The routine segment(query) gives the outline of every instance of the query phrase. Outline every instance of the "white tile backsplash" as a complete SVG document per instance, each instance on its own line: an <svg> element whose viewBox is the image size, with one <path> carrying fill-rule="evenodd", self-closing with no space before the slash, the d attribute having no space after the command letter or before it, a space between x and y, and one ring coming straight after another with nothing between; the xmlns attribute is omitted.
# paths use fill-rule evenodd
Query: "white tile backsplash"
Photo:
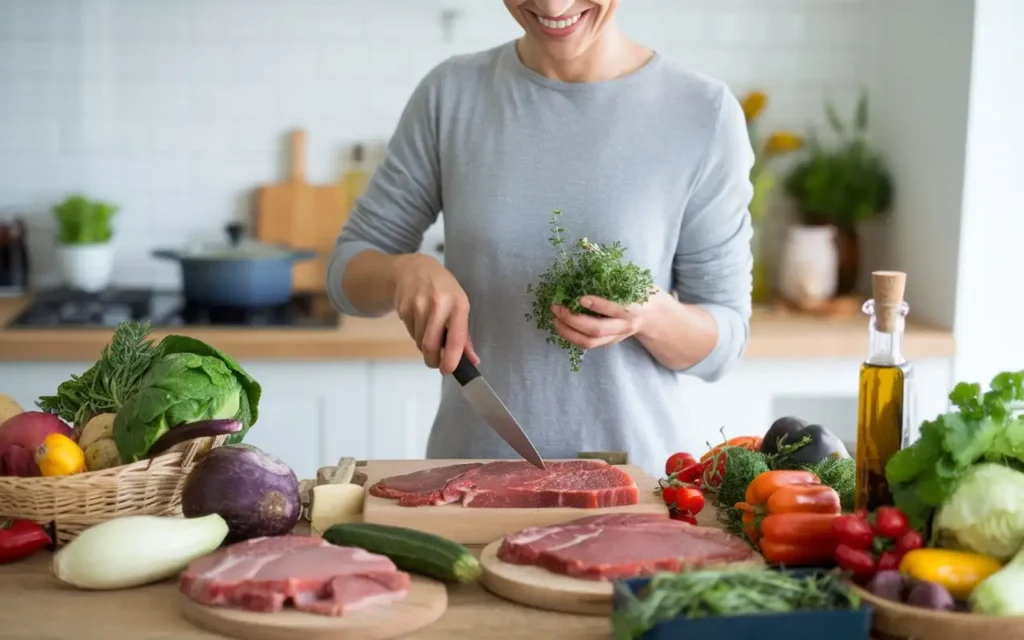
<svg viewBox="0 0 1024 640"><path fill-rule="evenodd" d="M307 175L318 182L338 179L353 143L387 140L413 87L426 71L450 55L491 47L517 36L519 29L498 0L129 0L0 0L0 215L15 211L30 215L36 284L51 281L51 205L74 190L119 203L117 281L128 284L175 285L178 270L149 258L151 248L213 233L231 219L249 214L254 186L285 178L287 132L298 125L308 129ZM630 35L684 64L723 79L739 94L757 86L770 92L765 126L801 127L821 120L823 98L832 97L845 109L870 79L874 36L870 28L871 0L629 0L621 4L619 21ZM448 42L441 17L446 7L458 10ZM430 249L442 237L435 227L424 242Z"/></svg>

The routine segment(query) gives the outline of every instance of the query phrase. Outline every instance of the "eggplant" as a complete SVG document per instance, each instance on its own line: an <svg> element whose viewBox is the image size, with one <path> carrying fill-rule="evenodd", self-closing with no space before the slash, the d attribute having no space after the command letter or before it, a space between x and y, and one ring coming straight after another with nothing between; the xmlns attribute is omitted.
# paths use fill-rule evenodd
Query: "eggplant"
<svg viewBox="0 0 1024 640"><path fill-rule="evenodd" d="M821 425L815 424L808 425L804 420L794 416L786 416L774 422L764 437L759 452L770 456L779 453L780 446L790 446L807 439L807 443L786 456L791 462L799 464L815 464L831 457L847 458L851 456L842 441L830 431Z"/></svg>
<svg viewBox="0 0 1024 640"><path fill-rule="evenodd" d="M234 434L242 431L242 424L239 420L227 419L214 419L182 424L172 428L155 442L149 451L148 456L154 457L176 445L192 439Z"/></svg>

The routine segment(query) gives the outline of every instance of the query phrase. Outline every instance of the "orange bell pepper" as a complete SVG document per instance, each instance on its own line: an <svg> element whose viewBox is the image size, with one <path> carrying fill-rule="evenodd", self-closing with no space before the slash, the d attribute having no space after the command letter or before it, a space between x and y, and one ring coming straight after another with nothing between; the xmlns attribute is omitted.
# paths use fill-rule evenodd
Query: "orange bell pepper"
<svg viewBox="0 0 1024 640"><path fill-rule="evenodd" d="M825 485L812 473L801 471L771 471L759 474L747 489L745 502L737 503L734 507L741 511L744 531L749 538L760 547L762 554L769 562L781 564L818 564L829 561L836 545L833 523L841 513L840 498L835 490Z"/></svg>

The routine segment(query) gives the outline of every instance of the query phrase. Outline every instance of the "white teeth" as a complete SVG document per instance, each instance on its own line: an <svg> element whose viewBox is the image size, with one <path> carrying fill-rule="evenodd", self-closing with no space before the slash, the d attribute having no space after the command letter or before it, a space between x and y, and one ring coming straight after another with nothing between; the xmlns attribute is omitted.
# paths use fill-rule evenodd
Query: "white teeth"
<svg viewBox="0 0 1024 640"><path fill-rule="evenodd" d="M577 14L568 19L555 20L551 20L538 16L538 19L541 24L547 28L552 29L564 29L576 23L583 13Z"/></svg>

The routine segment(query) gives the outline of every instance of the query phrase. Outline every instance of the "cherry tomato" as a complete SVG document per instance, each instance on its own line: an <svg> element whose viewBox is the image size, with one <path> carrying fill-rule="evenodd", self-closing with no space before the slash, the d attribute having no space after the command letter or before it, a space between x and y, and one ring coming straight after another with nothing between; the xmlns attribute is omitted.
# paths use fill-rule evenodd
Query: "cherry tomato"
<svg viewBox="0 0 1024 640"><path fill-rule="evenodd" d="M907 531L896 540L895 551L902 556L904 554L910 551L923 547L923 538L918 531L911 529Z"/></svg>
<svg viewBox="0 0 1024 640"><path fill-rule="evenodd" d="M678 490L677 487L670 486L662 489L662 496L664 501L666 505L671 506L677 503L677 494Z"/></svg>
<svg viewBox="0 0 1024 640"><path fill-rule="evenodd" d="M871 549L874 538L874 532L869 524L864 520L854 515L841 515L833 522L833 528L839 542L855 549Z"/></svg>
<svg viewBox="0 0 1024 640"><path fill-rule="evenodd" d="M686 522L692 525L697 525L697 521L695 516L691 514L684 511L673 511L670 515L671 519Z"/></svg>
<svg viewBox="0 0 1024 640"><path fill-rule="evenodd" d="M696 459L691 454L685 453L675 453L669 457L666 463L666 475L670 475L683 469L690 464L695 463Z"/></svg>
<svg viewBox="0 0 1024 640"><path fill-rule="evenodd" d="M704 466L698 462L692 462L681 469L677 474L676 478L679 482L686 483L695 483L702 474Z"/></svg>
<svg viewBox="0 0 1024 640"><path fill-rule="evenodd" d="M703 465L701 477L702 481L702 485L711 490L716 490L720 488L725 472L725 456L722 456L715 468L713 459L707 460Z"/></svg>
<svg viewBox="0 0 1024 640"><path fill-rule="evenodd" d="M873 529L878 535L883 536L891 540L895 540L905 533L909 528L909 523L905 515L898 509L894 507L880 507L875 510L874 515Z"/></svg>
<svg viewBox="0 0 1024 640"><path fill-rule="evenodd" d="M705 503L705 499L702 492L698 489L691 487L682 487L677 494L677 505L680 510L697 515L704 507Z"/></svg>
<svg viewBox="0 0 1024 640"><path fill-rule="evenodd" d="M900 554L892 550L885 550L880 556L877 563L877 571L897 570L900 564L902 557Z"/></svg>

